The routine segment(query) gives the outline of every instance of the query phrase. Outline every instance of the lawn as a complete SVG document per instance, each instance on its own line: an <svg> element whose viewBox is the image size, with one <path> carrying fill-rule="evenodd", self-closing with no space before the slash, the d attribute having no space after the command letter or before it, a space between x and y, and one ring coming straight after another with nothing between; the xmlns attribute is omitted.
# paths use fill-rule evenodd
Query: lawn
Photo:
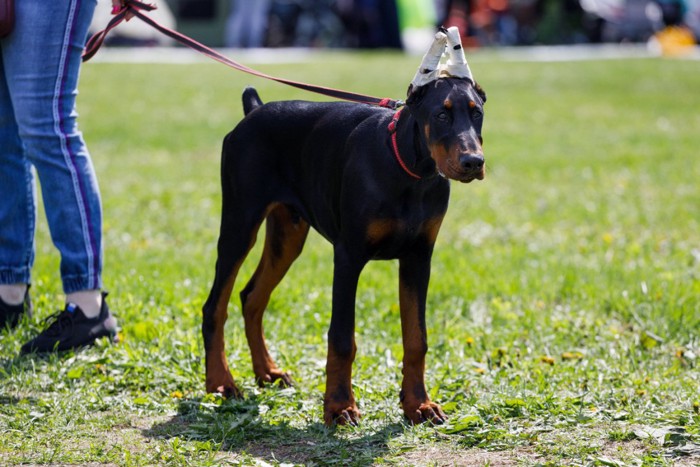
<svg viewBox="0 0 700 467"><path fill-rule="evenodd" d="M231 302L226 333L229 363L247 398L238 402L205 394L200 315L212 279L220 209L219 158L221 139L241 117L240 93L248 83L256 86L264 100L323 98L236 72L214 63L166 64L88 63L83 69L78 110L101 184L105 216L105 279L111 307L120 321L122 342L44 358L18 357L19 348L61 304L57 257L42 216L39 227L32 293L37 313L14 331L0 331L0 464L177 465L465 465L690 466L700 464L700 335L700 61L653 59L545 62L503 60L491 52L471 54L471 69L488 94L484 135L488 170L485 181L452 186L451 204L435 249L428 305L429 344L427 382L432 398L442 404L450 419L444 426L408 426L398 404L401 351L396 262L375 262L365 269L358 290L357 331L358 353L354 368L354 388L364 417L359 427L327 429L322 424L326 334L330 316L332 249L318 234L310 235L303 254L274 294L265 317L266 335L278 363L291 372L297 384L290 389L256 388L237 299ZM374 95L402 98L420 59L396 54L325 53L278 65L258 65L264 72ZM259 245L241 271L239 290L256 266Z"/></svg>

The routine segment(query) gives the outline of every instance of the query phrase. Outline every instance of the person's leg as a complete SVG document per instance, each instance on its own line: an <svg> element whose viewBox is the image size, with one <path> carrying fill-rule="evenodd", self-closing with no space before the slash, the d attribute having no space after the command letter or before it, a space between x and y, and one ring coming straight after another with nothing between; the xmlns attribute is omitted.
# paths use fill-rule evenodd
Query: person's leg
<svg viewBox="0 0 700 467"><path fill-rule="evenodd" d="M265 35L266 31L270 6L269 0L259 0L252 3L251 7L250 32L249 47L263 47L265 43Z"/></svg>
<svg viewBox="0 0 700 467"><path fill-rule="evenodd" d="M35 223L35 196L34 181L30 165L24 156L24 151L19 135L8 87L8 77L5 72L3 52L7 39L2 39L0 43L0 140L2 144L0 151L0 214L0 328L6 325L14 326L29 306L27 292L34 255L33 242Z"/></svg>
<svg viewBox="0 0 700 467"><path fill-rule="evenodd" d="M55 3L42 0L24 0L16 3L16 25L10 39L3 43L3 65L20 138L27 158L36 169L41 186L51 237L61 256L61 277L67 300L66 306L40 334L22 347L21 353L63 350L91 344L100 336L116 337L116 323L104 300L105 294L101 292L102 244L101 236L102 222L101 202L96 177L86 146L77 126L75 104L81 56L96 0L63 0Z"/></svg>
<svg viewBox="0 0 700 467"><path fill-rule="evenodd" d="M75 104L81 56L89 25L95 6L95 0L68 0L57 2L46 2L42 0L24 0L16 4L17 24L7 44L3 44L3 56L8 85L21 138L29 161L35 166L40 181L47 218L53 242L61 254L61 277L68 302L74 293L82 292L84 311L89 317L99 314L102 261L101 226L102 219L100 194L91 160L82 136L77 126Z"/></svg>
<svg viewBox="0 0 700 467"><path fill-rule="evenodd" d="M242 29L244 26L244 18L241 13L241 0L230 0L229 5L230 11L226 21L224 35L224 42L226 47L239 48L244 47L243 34Z"/></svg>

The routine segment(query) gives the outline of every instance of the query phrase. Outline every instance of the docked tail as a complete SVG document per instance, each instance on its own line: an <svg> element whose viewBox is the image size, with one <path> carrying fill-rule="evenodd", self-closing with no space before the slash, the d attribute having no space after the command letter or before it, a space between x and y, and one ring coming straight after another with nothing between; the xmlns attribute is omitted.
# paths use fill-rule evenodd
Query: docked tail
<svg viewBox="0 0 700 467"><path fill-rule="evenodd" d="M252 111L264 104L263 103L254 87L249 86L245 88L245 89L242 95L242 100L243 104L244 114L247 115Z"/></svg>

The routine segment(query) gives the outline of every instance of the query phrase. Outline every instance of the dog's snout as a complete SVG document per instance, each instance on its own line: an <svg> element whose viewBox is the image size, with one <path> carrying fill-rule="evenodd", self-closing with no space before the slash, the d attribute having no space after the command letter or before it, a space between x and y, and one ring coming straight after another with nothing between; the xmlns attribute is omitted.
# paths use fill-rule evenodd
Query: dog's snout
<svg viewBox="0 0 700 467"><path fill-rule="evenodd" d="M480 170L484 165L484 158L480 155L465 154L460 157L459 161L462 168L467 171L471 171Z"/></svg>

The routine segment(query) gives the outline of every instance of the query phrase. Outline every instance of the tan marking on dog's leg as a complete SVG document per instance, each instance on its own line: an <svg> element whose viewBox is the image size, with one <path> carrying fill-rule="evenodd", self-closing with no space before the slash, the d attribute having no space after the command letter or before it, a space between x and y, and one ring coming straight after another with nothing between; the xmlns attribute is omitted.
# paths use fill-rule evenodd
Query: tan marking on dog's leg
<svg viewBox="0 0 700 467"><path fill-rule="evenodd" d="M427 393L424 381L425 371L425 356L427 352L426 334L421 328L418 318L418 305L416 295L401 283L400 290L400 297L401 319L404 351L403 366L403 377L401 395L401 403L406 417L415 425L427 421L438 424L445 420L446 416L439 405L431 401Z"/></svg>
<svg viewBox="0 0 700 467"><path fill-rule="evenodd" d="M341 425L349 424L354 425L358 423L361 416L359 409L357 407L351 385L352 364L354 360L356 352L356 345L353 337L351 356L341 356L337 354L331 342L329 341L326 371L326 390L324 398L324 421L327 426L331 426L335 423Z"/></svg>
<svg viewBox="0 0 700 467"><path fill-rule="evenodd" d="M228 314L228 303L240 268L256 241L257 233L262 222L262 218L250 232L250 237L245 252L233 266L229 275L216 300L213 316L205 310L205 317L212 316L213 324L213 328L209 334L209 345L207 348L205 335L205 364L206 372L205 387L208 392L217 392L229 397L242 398L242 393L236 385L230 371L226 358L224 332Z"/></svg>
<svg viewBox="0 0 700 467"><path fill-rule="evenodd" d="M227 309L230 296L241 261L236 265L233 273L229 278L216 304L216 308L214 314L214 323L215 327L212 336L211 344L206 354L206 379L205 386L208 393L218 392L226 397L242 398L243 395L235 383L229 369L225 352L224 329L228 314Z"/></svg>
<svg viewBox="0 0 700 467"><path fill-rule="evenodd" d="M264 337L263 316L272 292L284 276L293 262L301 252L309 230L309 225L301 219L295 220L290 210L281 204L271 208L267 218L266 239L261 259L253 276L241 294L243 315L245 322L245 331L251 354L256 379L260 385L280 380L284 385L291 385L292 381L288 374L279 369L270 355Z"/></svg>
<svg viewBox="0 0 700 467"><path fill-rule="evenodd" d="M424 222L423 226L423 230L426 238L429 244L434 245L437 239L438 234L443 220L445 215L440 215L442 216L435 217Z"/></svg>
<svg viewBox="0 0 700 467"><path fill-rule="evenodd" d="M404 354L403 361L403 377L401 395L401 403L406 417L415 424L427 421L434 423L443 423L446 417L440 406L430 400L425 385L425 357L428 349L425 316L425 306L430 264L430 254L426 252L425 256L417 258L400 260L399 297ZM437 236L443 218L440 216L425 222L423 228L427 247L431 250Z"/></svg>
<svg viewBox="0 0 700 467"><path fill-rule="evenodd" d="M404 285L401 280L399 292L403 346L404 351L403 364L403 377L401 395L401 402L405 415L414 423L419 423L423 421L420 409L421 405L430 402L424 383L425 365L425 356L427 352L427 345L425 332L421 329L421 325L418 318L419 314L418 301L414 292Z"/></svg>

